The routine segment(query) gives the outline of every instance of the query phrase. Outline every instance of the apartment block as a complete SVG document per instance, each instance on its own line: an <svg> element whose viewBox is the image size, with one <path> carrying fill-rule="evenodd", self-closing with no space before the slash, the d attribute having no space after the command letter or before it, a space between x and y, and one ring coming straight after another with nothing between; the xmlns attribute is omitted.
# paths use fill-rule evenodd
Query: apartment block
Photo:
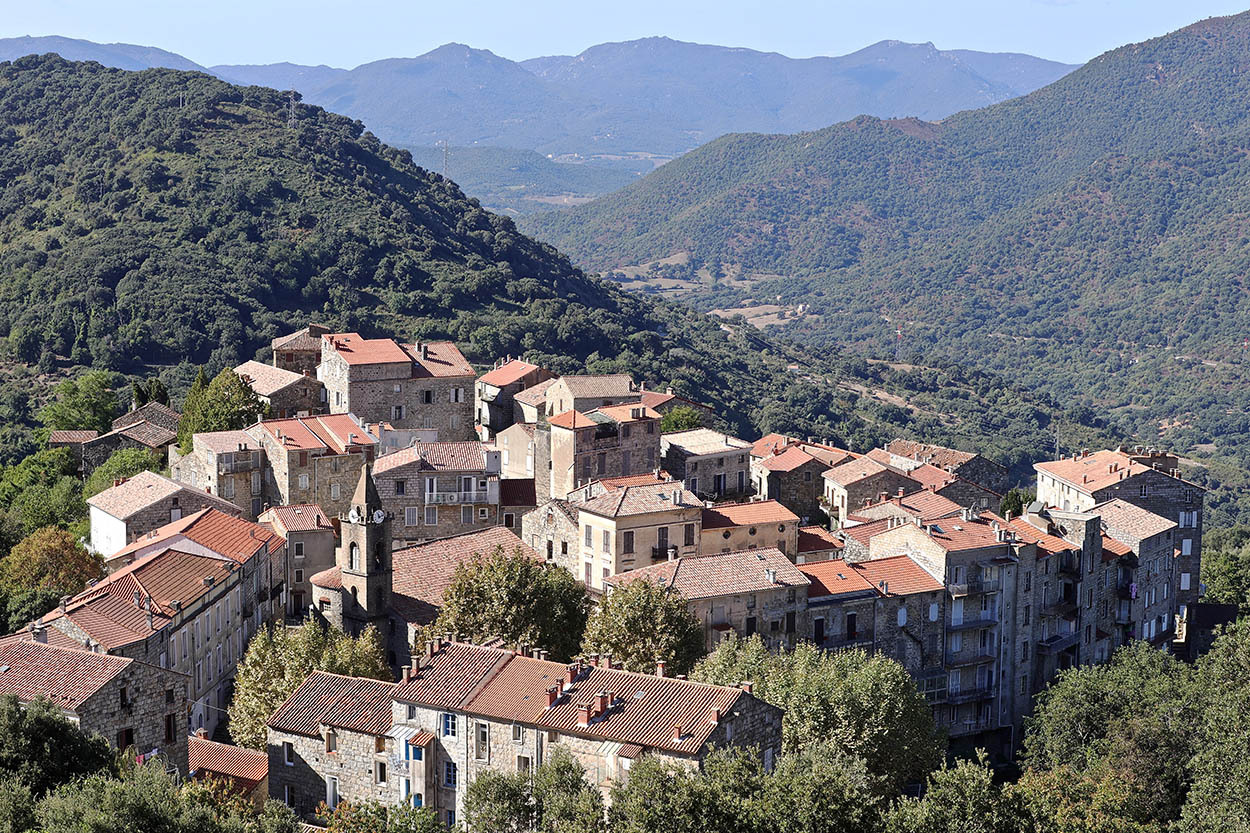
<svg viewBox="0 0 1250 833"><path fill-rule="evenodd" d="M517 359L508 358L499 362L489 371L478 378L475 384L474 401L475 424L479 439L486 441L494 439L497 434L516 422L514 398L517 394L553 377L550 372L536 365Z"/></svg>
<svg viewBox="0 0 1250 833"><path fill-rule="evenodd" d="M192 451L183 457L174 446L169 449L170 471L174 479L191 487L219 497L234 504L248 520L255 520L264 510L268 461L262 444L245 430L198 433L192 436Z"/></svg>
<svg viewBox="0 0 1250 833"><path fill-rule="evenodd" d="M751 443L705 427L691 430L662 434L660 438L661 457L664 468L686 484L686 488L707 500L719 500L731 496L741 497L750 493Z"/></svg>
<svg viewBox="0 0 1250 833"><path fill-rule="evenodd" d="M658 465L660 447L659 414L643 405L634 404L601 407L586 413L574 410L564 411L550 417L545 425L540 424L535 433L537 481L542 479L541 470L546 468L550 490L543 497L566 498L570 492L596 479L625 476L653 471ZM543 458L543 449L549 449L549 457Z"/></svg>
<svg viewBox="0 0 1250 833"><path fill-rule="evenodd" d="M470 532L482 527L500 524L500 451L479 441L419 443L380 458L374 464L373 473L384 510L393 516L392 530L395 540L403 545Z"/></svg>
<svg viewBox="0 0 1250 833"><path fill-rule="evenodd" d="M653 562L695 556L699 553L700 531L704 504L696 495L677 484L657 484L640 486L631 486L608 492L577 505L579 532L575 575L580 577L591 592L602 592L606 578L647 565Z"/></svg>
<svg viewBox="0 0 1250 833"><path fill-rule="evenodd" d="M265 454L268 465L265 471L264 501L272 505L317 504L331 516L346 512L361 471L375 457L377 441L352 414L336 414L292 419L266 420L248 428L247 432Z"/></svg>

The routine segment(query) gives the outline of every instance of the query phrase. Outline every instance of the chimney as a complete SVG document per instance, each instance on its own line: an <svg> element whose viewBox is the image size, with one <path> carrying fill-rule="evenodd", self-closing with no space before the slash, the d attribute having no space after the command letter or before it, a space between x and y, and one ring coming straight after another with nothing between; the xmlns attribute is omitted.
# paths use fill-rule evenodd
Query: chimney
<svg viewBox="0 0 1250 833"><path fill-rule="evenodd" d="M669 387L666 387L665 391L667 395L672 395L674 394L674 390L671 386L667 386Z"/></svg>
<svg viewBox="0 0 1250 833"><path fill-rule="evenodd" d="M45 627L38 623L32 623L31 627L31 631L34 641L41 644L47 644L47 632Z"/></svg>
<svg viewBox="0 0 1250 833"><path fill-rule="evenodd" d="M901 499L901 498L905 496L905 491L903 487L899 487L897 490L897 497Z"/></svg>
<svg viewBox="0 0 1250 833"><path fill-rule="evenodd" d="M721 710L718 708L712 708L710 720L713 725L719 724L721 717Z"/></svg>
<svg viewBox="0 0 1250 833"><path fill-rule="evenodd" d="M599 658L600 658L598 653L591 653L588 658L591 666L594 667L599 667Z"/></svg>
<svg viewBox="0 0 1250 833"><path fill-rule="evenodd" d="M196 729L195 734L196 737L202 739L208 739L208 733L204 727L200 727Z"/></svg>
<svg viewBox="0 0 1250 833"><path fill-rule="evenodd" d="M429 357L429 353L428 344L421 344L421 358L426 361Z"/></svg>
<svg viewBox="0 0 1250 833"><path fill-rule="evenodd" d="M560 696L561 686L557 685L546 689L547 701L547 708L550 709L555 705Z"/></svg>
<svg viewBox="0 0 1250 833"><path fill-rule="evenodd" d="M601 667L609 669L612 669L612 655L609 653L604 653L601 658L602 662Z"/></svg>
<svg viewBox="0 0 1250 833"><path fill-rule="evenodd" d="M590 718L591 704L587 703L578 704L578 726L582 728L588 727L590 723Z"/></svg>
<svg viewBox="0 0 1250 833"><path fill-rule="evenodd" d="M765 568L765 577L768 584L777 584L776 570L772 568Z"/></svg>
<svg viewBox="0 0 1250 833"><path fill-rule="evenodd" d="M656 664L656 677L664 677L666 668L666 662L663 660L658 660Z"/></svg>
<svg viewBox="0 0 1250 833"><path fill-rule="evenodd" d="M741 681L740 686L741 690L746 693L751 694L753 689L753 683L750 681Z"/></svg>
<svg viewBox="0 0 1250 833"><path fill-rule="evenodd" d="M681 724L674 724L673 729L673 741L681 741L683 737L682 727Z"/></svg>
<svg viewBox="0 0 1250 833"><path fill-rule="evenodd" d="M406 683L410 682L411 678L411 670L412 670L410 666L405 666L402 673L402 681Z"/></svg>
<svg viewBox="0 0 1250 833"><path fill-rule="evenodd" d="M59 609L61 613L65 613L70 596L62 596L59 601Z"/></svg>
<svg viewBox="0 0 1250 833"><path fill-rule="evenodd" d="M597 705L596 706L596 713L601 714L605 713L610 702L609 696L606 691L602 691L596 694Z"/></svg>

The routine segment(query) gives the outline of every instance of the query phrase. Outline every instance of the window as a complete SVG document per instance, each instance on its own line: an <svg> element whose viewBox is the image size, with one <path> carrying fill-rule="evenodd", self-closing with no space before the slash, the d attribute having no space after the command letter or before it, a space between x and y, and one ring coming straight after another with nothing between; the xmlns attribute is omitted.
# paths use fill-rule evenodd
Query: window
<svg viewBox="0 0 1250 833"><path fill-rule="evenodd" d="M1149 496L1149 485L1146 483L1141 483L1139 489L1139 497L1145 498Z"/></svg>
<svg viewBox="0 0 1250 833"><path fill-rule="evenodd" d="M515 528L515 517L514 513L504 513L504 526L507 528Z"/></svg>
<svg viewBox="0 0 1250 833"><path fill-rule="evenodd" d="M119 702L122 709L130 707L130 702L128 694L128 688L124 686L119 689Z"/></svg>
<svg viewBox="0 0 1250 833"><path fill-rule="evenodd" d="M326 788L326 804L330 809L334 809L337 805L339 800L338 783L338 778L333 776L327 777Z"/></svg>
<svg viewBox="0 0 1250 833"><path fill-rule="evenodd" d="M433 390L422 390L421 394L422 404L433 404Z"/></svg>
<svg viewBox="0 0 1250 833"><path fill-rule="evenodd" d="M405 525L411 527L419 525L419 507L414 506L405 507Z"/></svg>
<svg viewBox="0 0 1250 833"><path fill-rule="evenodd" d="M349 547L349 569L354 570L360 570L360 553L358 543L353 541Z"/></svg>
<svg viewBox="0 0 1250 833"><path fill-rule="evenodd" d="M325 752L331 754L337 752L337 734L333 728L327 730L325 738Z"/></svg>
<svg viewBox="0 0 1250 833"><path fill-rule="evenodd" d="M412 744L413 743L405 743L405 760L412 761L423 761L423 748Z"/></svg>
<svg viewBox="0 0 1250 833"><path fill-rule="evenodd" d="M907 609L904 607L899 607L897 614L897 625L901 627L907 625Z"/></svg>
<svg viewBox="0 0 1250 833"><path fill-rule="evenodd" d="M456 814L454 809L449 809L446 811L447 821L447 826L450 828L454 828L456 825Z"/></svg>
<svg viewBox="0 0 1250 833"><path fill-rule="evenodd" d="M464 402L465 390L463 387L455 387L450 390L450 402L455 403L460 403Z"/></svg>
<svg viewBox="0 0 1250 833"><path fill-rule="evenodd" d="M385 762L377 761L375 764L375 783L380 785L387 783L387 766Z"/></svg>
<svg viewBox="0 0 1250 833"><path fill-rule="evenodd" d="M447 737L457 737L458 732L457 719L456 715L449 713L442 714L442 736Z"/></svg>
<svg viewBox="0 0 1250 833"><path fill-rule="evenodd" d="M525 739L525 726L518 724L514 724L512 727L512 739L514 743L523 743Z"/></svg>
<svg viewBox="0 0 1250 833"><path fill-rule="evenodd" d="M166 743L173 743L177 735L177 714L166 714L164 721L164 739Z"/></svg>
<svg viewBox="0 0 1250 833"><path fill-rule="evenodd" d="M584 529L584 546L587 548L593 548L593 528L587 525Z"/></svg>
<svg viewBox="0 0 1250 833"><path fill-rule="evenodd" d="M332 500L336 500L340 499L341 491L340 484L336 483L331 483L330 494Z"/></svg>
<svg viewBox="0 0 1250 833"><path fill-rule="evenodd" d="M475 724L475 759L485 761L489 760L489 728L487 724L483 722L479 722Z"/></svg>
<svg viewBox="0 0 1250 833"><path fill-rule="evenodd" d="M304 541L295 541L293 547L293 554L295 558L300 559L304 557Z"/></svg>
<svg viewBox="0 0 1250 833"><path fill-rule="evenodd" d="M284 803L289 807L294 807L295 795L293 788L289 785L284 785Z"/></svg>
<svg viewBox="0 0 1250 833"><path fill-rule="evenodd" d="M962 649L962 632L957 631L950 634L948 642L948 648L953 653L959 653Z"/></svg>
<svg viewBox="0 0 1250 833"><path fill-rule="evenodd" d="M695 525L691 523L692 524L686 524L684 528L684 546L693 546L695 543Z"/></svg>
<svg viewBox="0 0 1250 833"><path fill-rule="evenodd" d="M622 544L622 553L626 554L630 554L634 553L634 541L635 533L632 531L626 531L623 533Z"/></svg>
<svg viewBox="0 0 1250 833"><path fill-rule="evenodd" d="M1189 591L1191 581L1190 576L1191 574L1187 572L1182 572L1180 575L1180 590L1185 591Z"/></svg>
<svg viewBox="0 0 1250 833"><path fill-rule="evenodd" d="M478 518L481 520L489 520L489 507L479 507L478 512Z"/></svg>
<svg viewBox="0 0 1250 833"><path fill-rule="evenodd" d="M300 451L298 457L298 465L302 468L308 465L308 451Z"/></svg>
<svg viewBox="0 0 1250 833"><path fill-rule="evenodd" d="M470 505L463 505L461 508L461 524L472 525L473 523L473 507Z"/></svg>
<svg viewBox="0 0 1250 833"><path fill-rule="evenodd" d="M531 759L527 756L522 756L518 755L516 760L517 762L517 772L520 773L525 774L529 773L531 766Z"/></svg>
<svg viewBox="0 0 1250 833"><path fill-rule="evenodd" d="M458 783L458 772L457 763L450 761L446 761L444 767L444 786L451 788L457 787ZM452 811L449 811L449 817L453 816Z"/></svg>
<svg viewBox="0 0 1250 833"><path fill-rule="evenodd" d="M1187 538L1182 540L1181 553L1182 556L1188 556L1192 555L1192 548L1193 540Z"/></svg>
<svg viewBox="0 0 1250 833"><path fill-rule="evenodd" d="M294 580L297 584L304 581L304 570L300 569L296 569L294 572Z"/></svg>
<svg viewBox="0 0 1250 833"><path fill-rule="evenodd" d="M406 495L406 480L399 479L394 481L394 493L398 496Z"/></svg>
<svg viewBox="0 0 1250 833"><path fill-rule="evenodd" d="M283 757L285 765L290 766L294 766L295 760L293 745L289 742L283 742Z"/></svg>
<svg viewBox="0 0 1250 833"><path fill-rule="evenodd" d="M605 554L611 554L611 532L606 529L602 531L601 540L601 551Z"/></svg>
<svg viewBox="0 0 1250 833"><path fill-rule="evenodd" d="M438 511L437 506L426 506L424 513L424 523L428 526L435 526L438 522Z"/></svg>
<svg viewBox="0 0 1250 833"><path fill-rule="evenodd" d="M604 474L606 470L606 453L601 452L597 454L596 461L596 474Z"/></svg>
<svg viewBox="0 0 1250 833"><path fill-rule="evenodd" d="M304 474L300 474L298 478L298 488L301 490L307 490L309 487L309 480L308 475Z"/></svg>

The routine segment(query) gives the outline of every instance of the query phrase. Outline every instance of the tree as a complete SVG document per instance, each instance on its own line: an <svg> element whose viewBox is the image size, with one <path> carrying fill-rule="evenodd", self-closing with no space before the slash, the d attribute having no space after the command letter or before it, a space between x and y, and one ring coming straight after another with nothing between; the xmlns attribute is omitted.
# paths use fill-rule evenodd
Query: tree
<svg viewBox="0 0 1250 833"><path fill-rule="evenodd" d="M109 371L92 370L76 378L63 381L54 389L54 400L40 410L38 417L44 426L52 430L93 429L103 433L110 430L112 421L117 415L118 409L117 395L113 388L117 375Z"/></svg>
<svg viewBox="0 0 1250 833"><path fill-rule="evenodd" d="M254 636L237 670L234 695L228 710L231 736L237 744L258 749L265 749L268 719L313 670L386 680L393 678L386 662L381 636L374 627L369 628L357 638L313 620L308 620L298 628L265 628Z"/></svg>
<svg viewBox="0 0 1250 833"><path fill-rule="evenodd" d="M34 830L35 824L35 800L29 786L12 774L0 775L0 833L19 833Z"/></svg>
<svg viewBox="0 0 1250 833"><path fill-rule="evenodd" d="M5 468L0 479L0 506L11 507L27 491L37 486L42 486L50 490L63 477L73 477L76 468L71 452L66 448L47 448L23 458L18 464Z"/></svg>
<svg viewBox="0 0 1250 833"><path fill-rule="evenodd" d="M0 620L4 633L12 633L55 608L65 594L57 589L11 589L0 586Z"/></svg>
<svg viewBox="0 0 1250 833"><path fill-rule="evenodd" d="M1133 785L1136 773L1111 770L1105 767L1098 771L1081 772L1067 766L1043 772L1031 770L1024 773L1012 790L1024 803L1032 822L1031 830L1040 833L1162 833L1168 826L1158 821L1142 821L1140 790Z"/></svg>
<svg viewBox="0 0 1250 833"><path fill-rule="evenodd" d="M86 735L65 717L60 708L46 700L38 699L23 705L12 695L0 698L0 773L13 775L29 788L37 799L53 787L93 773L110 771L114 761L114 755L107 742L97 735Z"/></svg>
<svg viewBox="0 0 1250 833"><path fill-rule="evenodd" d="M183 454L190 453L191 439L196 433L243 429L265 415L266 407L253 390L230 368L225 368L201 391L194 386L187 396L178 429L180 448ZM196 376L195 384L201 383L201 376Z"/></svg>
<svg viewBox="0 0 1250 833"><path fill-rule="evenodd" d="M563 748L554 746L548 758L532 775L519 772L510 774L491 769L480 773L468 787L464 805L465 822L467 829L484 833L524 833L529 830L544 833L602 833L605 819L602 792L587 782L585 769Z"/></svg>
<svg viewBox="0 0 1250 833"><path fill-rule="evenodd" d="M938 831L957 831L965 833L1026 833L1030 830L1028 814L1021 799L1013 793L995 785L983 751L979 751L977 761L960 760L952 767L945 766L930 776L923 798L902 797L885 816L885 833L934 833Z"/></svg>
<svg viewBox="0 0 1250 833"><path fill-rule="evenodd" d="M1205 601L1238 605L1241 614L1250 613L1250 526L1237 526L1229 528L1212 530L1204 535L1201 568L1202 583L1207 586Z"/></svg>
<svg viewBox="0 0 1250 833"><path fill-rule="evenodd" d="M148 403L153 402L169 406L169 391L159 377L153 377L147 380L138 379L132 382L131 391L132 400L131 405L132 410L137 409Z"/></svg>
<svg viewBox="0 0 1250 833"><path fill-rule="evenodd" d="M686 601L679 594L648 579L639 579L615 588L605 595L587 623L582 649L584 654L610 654L628 670L653 674L658 661L664 661L670 673L687 674L704 652L704 639L701 622L689 611Z"/></svg>
<svg viewBox="0 0 1250 833"><path fill-rule="evenodd" d="M327 833L445 833L449 828L438 819L438 814L434 809L387 805L376 802L354 804L341 800L332 812L322 803L318 818L326 827Z"/></svg>
<svg viewBox="0 0 1250 833"><path fill-rule="evenodd" d="M831 741L847 754L864 759L869 771L879 778L876 789L883 795L897 794L905 785L923 780L941 761L946 743L934 724L931 710L905 670L895 660L857 650L827 653L808 643L801 643L792 651L770 652L757 634L746 640L727 639L694 670L693 679L720 685L736 685L744 681L754 682L753 694L786 711L782 737L787 752L799 752Z"/></svg>
<svg viewBox="0 0 1250 833"><path fill-rule="evenodd" d="M115 480L129 478L143 471L159 472L165 466L160 453L143 448L123 448L114 452L90 474L83 487L83 498L89 498L111 487Z"/></svg>
<svg viewBox="0 0 1250 833"><path fill-rule="evenodd" d="M707 756L700 771L646 755L631 767L629 779L613 788L609 814L609 829L614 833L705 833L709 831L762 832L758 798L764 789L765 774L753 754L737 748L714 750Z"/></svg>
<svg viewBox="0 0 1250 833"><path fill-rule="evenodd" d="M511 645L527 644L548 649L557 661L569 661L576 653L587 621L589 602L581 584L565 568L546 565L523 553L519 547L511 554L498 547L490 554L479 554L457 566L444 597L442 609L435 625L435 632L451 632L476 640L498 638Z"/></svg>
<svg viewBox="0 0 1250 833"><path fill-rule="evenodd" d="M21 522L25 532L29 533L46 526L66 527L86 519L87 507L82 494L82 484L77 478L63 475L50 484L35 483L17 496L12 505L11 509Z"/></svg>
<svg viewBox="0 0 1250 833"><path fill-rule="evenodd" d="M763 798L765 829L782 833L869 833L879 827L883 803L877 792L876 780L862 759L848 754L834 742L813 745L801 752L781 755L775 769L766 781Z"/></svg>
<svg viewBox="0 0 1250 833"><path fill-rule="evenodd" d="M667 433L688 430L700 427L702 423L702 415L696 408L686 405L677 405L662 416L660 426L661 433Z"/></svg>
<svg viewBox="0 0 1250 833"><path fill-rule="evenodd" d="M1036 498L1035 491L1030 489L1011 488L1000 501L999 514L1004 517L1016 518L1022 516L1024 511Z"/></svg>
<svg viewBox="0 0 1250 833"><path fill-rule="evenodd" d="M76 593L84 589L89 581L101 578L105 575L103 560L99 554L88 552L83 545L66 531L55 527L44 527L31 534L18 543L9 554L0 560L0 585L12 590L46 590L66 594Z"/></svg>
<svg viewBox="0 0 1250 833"><path fill-rule="evenodd" d="M178 427L178 439L180 451L183 455L190 453L193 433L192 427L194 422L199 421L199 415L204 407L204 402L209 382L205 369L202 365L197 371L194 379L183 402L181 415Z"/></svg>
<svg viewBox="0 0 1250 833"><path fill-rule="evenodd" d="M534 809L529 776L524 772L508 773L498 770L489 769L479 772L466 791L464 803L464 819L467 829L480 833L527 833L534 829Z"/></svg>

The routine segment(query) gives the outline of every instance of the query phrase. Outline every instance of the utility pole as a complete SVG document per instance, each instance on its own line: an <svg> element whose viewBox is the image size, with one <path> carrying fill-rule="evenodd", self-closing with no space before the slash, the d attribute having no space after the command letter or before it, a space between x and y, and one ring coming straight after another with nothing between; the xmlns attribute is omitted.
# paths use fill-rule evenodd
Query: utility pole
<svg viewBox="0 0 1250 833"><path fill-rule="evenodd" d="M296 93L293 89L288 92L288 112L287 125L288 129L294 129L296 125Z"/></svg>

